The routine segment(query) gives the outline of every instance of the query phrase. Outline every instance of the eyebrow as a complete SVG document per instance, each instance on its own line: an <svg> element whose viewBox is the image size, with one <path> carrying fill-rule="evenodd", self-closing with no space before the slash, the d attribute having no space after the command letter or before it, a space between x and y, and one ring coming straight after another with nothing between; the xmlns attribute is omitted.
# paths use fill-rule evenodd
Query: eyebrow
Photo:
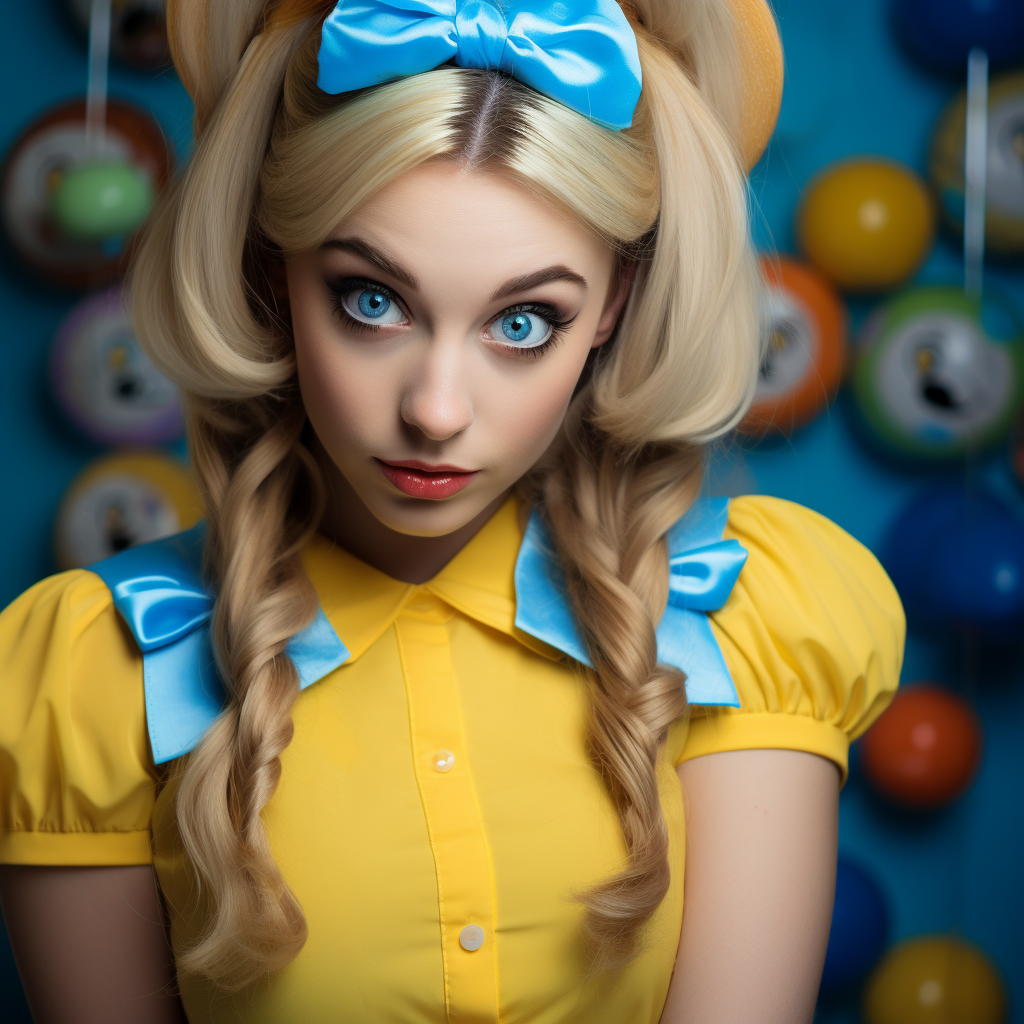
<svg viewBox="0 0 1024 1024"><path fill-rule="evenodd" d="M511 279L497 289L491 297L492 302L502 299L514 294L532 289L554 281L565 281L577 284L587 289L587 280L582 276L564 265L556 265L535 272Z"/></svg>
<svg viewBox="0 0 1024 1024"><path fill-rule="evenodd" d="M349 252L367 261L389 276L415 290L419 289L417 277L375 246L359 238L347 238L345 239L329 239L320 246L321 250L333 250Z"/></svg>
<svg viewBox="0 0 1024 1024"><path fill-rule="evenodd" d="M321 250L331 250L349 252L365 260L389 276L417 291L420 287L415 275L385 253L365 240L357 238L328 239L321 246ZM494 302L520 292L526 291L554 281L565 281L587 288L587 281L583 276L564 265L559 264L508 280L492 294L490 301Z"/></svg>

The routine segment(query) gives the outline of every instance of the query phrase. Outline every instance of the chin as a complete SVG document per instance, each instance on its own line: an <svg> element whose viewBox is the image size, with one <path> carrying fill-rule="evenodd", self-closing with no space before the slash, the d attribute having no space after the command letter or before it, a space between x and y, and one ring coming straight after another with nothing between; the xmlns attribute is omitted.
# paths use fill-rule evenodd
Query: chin
<svg viewBox="0 0 1024 1024"><path fill-rule="evenodd" d="M368 509L388 529L410 536L429 537L444 536L455 532L468 524L504 493L503 489L494 493L478 494L459 494L445 499L427 499L407 497L403 495L388 496L374 495L372 500L367 500L368 496L361 496Z"/></svg>

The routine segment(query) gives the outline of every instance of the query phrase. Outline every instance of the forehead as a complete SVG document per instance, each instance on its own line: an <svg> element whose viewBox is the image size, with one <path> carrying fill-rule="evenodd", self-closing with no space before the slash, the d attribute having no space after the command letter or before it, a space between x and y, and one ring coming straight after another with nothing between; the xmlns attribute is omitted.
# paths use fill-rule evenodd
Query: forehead
<svg viewBox="0 0 1024 1024"><path fill-rule="evenodd" d="M435 161L410 170L383 187L332 232L333 239L358 234L428 279L431 271L460 269L474 277L508 276L508 271L533 270L539 265L558 263L596 270L611 263L612 253L602 240L509 177L490 169L470 169L450 161Z"/></svg>

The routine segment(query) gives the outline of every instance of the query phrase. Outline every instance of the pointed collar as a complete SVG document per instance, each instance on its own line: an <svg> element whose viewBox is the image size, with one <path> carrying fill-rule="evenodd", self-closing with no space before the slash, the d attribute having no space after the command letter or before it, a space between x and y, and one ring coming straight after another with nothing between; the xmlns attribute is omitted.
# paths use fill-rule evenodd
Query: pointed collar
<svg viewBox="0 0 1024 1024"><path fill-rule="evenodd" d="M399 581L375 569L318 534L303 552L303 562L319 595L324 612L351 653L351 662L359 658L391 625L405 606L419 591L432 594L465 615L510 636L517 636L516 616L515 566L523 535L518 502L511 496L445 567L428 582L418 585ZM556 658L562 655L538 645L538 649ZM518 636L520 640L534 647L533 638Z"/></svg>
<svg viewBox="0 0 1024 1024"><path fill-rule="evenodd" d="M586 666L591 666L585 641L573 617L562 570L539 514L534 510L524 528L518 502L511 496L460 552L433 579L419 586L396 581L318 536L306 551L306 566L320 596L324 611L355 660L390 626L417 592L431 593L456 610L515 639L546 657L558 659L566 655ZM669 601L656 633L659 660L685 671L688 700L695 704L738 706L738 696L706 617L727 601L748 554L736 540L722 538L728 519L728 499L703 497L668 531Z"/></svg>
<svg viewBox="0 0 1024 1024"><path fill-rule="evenodd" d="M358 659L389 627L419 591L431 593L458 611L513 638L549 658L569 656L589 666L586 646L570 611L563 574L536 511L523 532L516 500L510 497L472 539L433 579L419 586L395 580L318 536L302 552L322 606L311 624L291 639L287 649L296 666L301 689L313 684L342 665ZM213 601L202 580L203 524L185 533L126 551L90 567L110 588L114 603L142 649L147 720L155 764L170 760L190 751L219 713L225 699L210 645L209 624ZM690 703L739 705L735 688L705 614L722 606L730 593L748 554L735 540L722 540L729 505L726 499L702 499L667 534L670 580L668 605L656 632L659 660L684 670Z"/></svg>

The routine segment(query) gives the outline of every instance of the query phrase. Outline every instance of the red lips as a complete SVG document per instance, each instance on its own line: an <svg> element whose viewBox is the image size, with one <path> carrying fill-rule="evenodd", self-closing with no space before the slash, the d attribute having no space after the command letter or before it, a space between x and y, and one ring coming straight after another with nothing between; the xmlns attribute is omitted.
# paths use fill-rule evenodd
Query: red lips
<svg viewBox="0 0 1024 1024"><path fill-rule="evenodd" d="M402 492L415 498L441 499L456 494L467 486L479 471L471 471L445 464L430 465L417 460L405 460L401 462L394 462L377 458L376 460L386 478Z"/></svg>

